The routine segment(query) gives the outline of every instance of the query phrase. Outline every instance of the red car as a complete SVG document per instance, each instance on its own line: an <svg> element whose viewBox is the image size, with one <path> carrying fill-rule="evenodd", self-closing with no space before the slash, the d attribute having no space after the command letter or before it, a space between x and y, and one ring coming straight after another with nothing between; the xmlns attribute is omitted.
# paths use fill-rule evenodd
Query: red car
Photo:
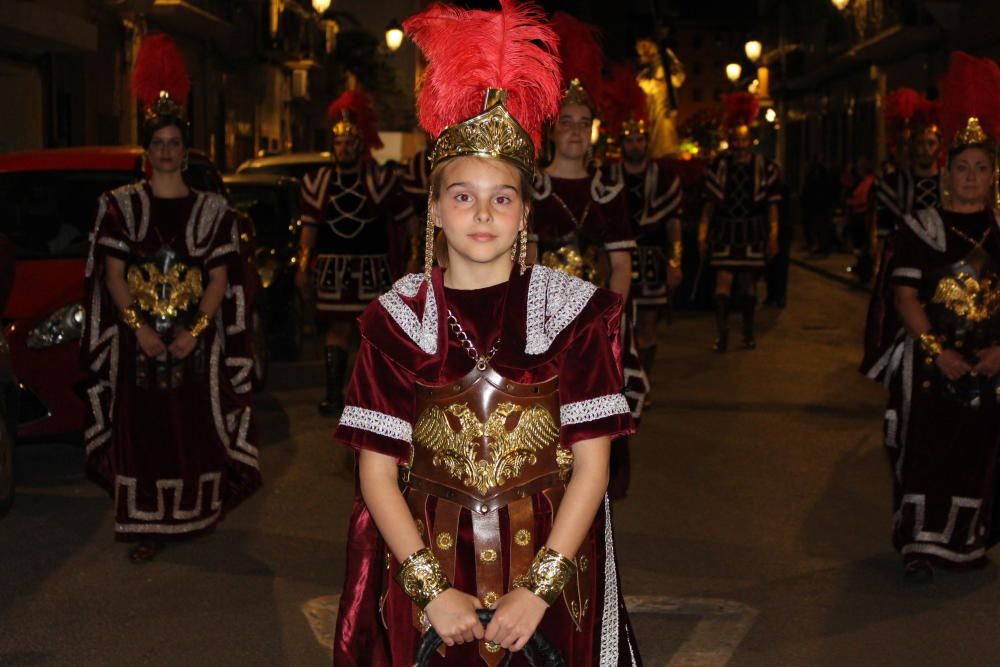
<svg viewBox="0 0 1000 667"><path fill-rule="evenodd" d="M16 257L14 287L2 313L4 332L10 346L14 374L19 382L19 423L15 432L18 440L76 434L84 427L85 406L80 393L84 376L79 359L79 342L84 314L84 267L99 194L141 178L141 147L84 147L0 155L0 232L12 244ZM203 155L192 150L185 178L193 188L214 192L225 192L222 179L214 165Z"/></svg>

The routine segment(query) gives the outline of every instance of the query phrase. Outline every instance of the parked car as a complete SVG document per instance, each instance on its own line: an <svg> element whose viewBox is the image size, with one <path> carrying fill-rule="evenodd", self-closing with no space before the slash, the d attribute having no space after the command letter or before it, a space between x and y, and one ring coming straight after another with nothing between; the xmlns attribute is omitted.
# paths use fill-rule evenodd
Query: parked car
<svg viewBox="0 0 1000 667"><path fill-rule="evenodd" d="M79 344L84 314L84 267L99 194L141 178L142 149L138 147L87 147L45 150L0 155L0 234L7 235L16 255L14 288L2 313L5 334L11 349L13 370L19 381L19 419L15 432L19 440L77 434L84 427L85 409L81 391L85 377L79 361ZM192 150L185 178L192 187L218 193L225 193L220 173L204 154ZM241 232L247 242L252 240L252 224L243 219ZM248 271L252 266L252 256L247 258Z"/></svg>
<svg viewBox="0 0 1000 667"><path fill-rule="evenodd" d="M276 174L293 177L301 180L304 175L321 167L333 165L335 160L330 152L313 152L309 153L288 153L256 158L245 162L236 169L236 174L250 174L265 173Z"/></svg>
<svg viewBox="0 0 1000 667"><path fill-rule="evenodd" d="M13 428L17 422L17 383L11 369L10 346L0 330L0 517L4 516L11 507L14 496L14 449ZM0 311L3 307L13 286L15 261L13 249L4 237L0 234Z"/></svg>
<svg viewBox="0 0 1000 667"><path fill-rule="evenodd" d="M223 176L224 182L236 207L253 221L256 243L254 257L261 284L256 303L261 316L268 349L275 355L288 359L297 359L302 346L304 305L301 294L295 286L298 239L301 223L299 216L299 181L294 178L272 173L258 172Z"/></svg>

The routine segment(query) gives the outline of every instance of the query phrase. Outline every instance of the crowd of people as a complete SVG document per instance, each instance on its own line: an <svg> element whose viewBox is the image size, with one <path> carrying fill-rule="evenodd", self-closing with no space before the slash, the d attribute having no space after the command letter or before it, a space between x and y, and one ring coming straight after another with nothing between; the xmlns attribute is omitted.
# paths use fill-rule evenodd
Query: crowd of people
<svg viewBox="0 0 1000 667"><path fill-rule="evenodd" d="M337 665L408 664L419 654L441 664L501 664L509 653L543 649L542 634L569 664L635 665L640 663L617 572L611 505L629 493L629 441L651 400L658 325L683 277L683 253L696 252L713 295L716 353L728 351L730 310L740 312L742 348L756 348L757 285L766 278L769 302L784 306L792 235L787 190L777 163L753 151L757 100L747 92L724 99L726 148L706 165L695 249L683 247L681 179L651 148L652 119L634 73L604 64L596 29L560 12L548 18L532 6L504 1L496 12L436 5L405 21L405 29L429 61L419 98L419 120L431 143L400 173L369 158L379 142L371 97L350 89L330 106L333 164L307 175L301 183L302 220L297 285L312 298L325 345L325 391L317 409L338 421L334 438L356 452L356 489L334 651ZM857 274L874 282L863 371L890 389L884 429L895 481L894 541L909 579L929 580L935 567L980 565L993 541L1000 355L1000 242L992 209L1000 115L969 92L970 81L1000 94L1000 68L991 61L955 54L938 105L909 91L891 98L892 120L902 128L895 165L876 176L863 160L844 178L817 160L807 169L801 200L806 244L821 255L846 239L858 254ZM150 178L102 195L90 253L84 359L93 374L87 442L88 471L114 498L116 536L133 542L132 561L151 561L166 541L205 533L260 485L249 372L247 305L254 296L239 250L249 239L225 199L188 188L183 178L189 135L182 105L187 83L176 47L163 35L145 39L132 81L146 111L143 133ZM482 49L451 37L472 30L494 36L498 49ZM599 117L607 135L596 155L590 134ZM847 211L842 234L833 222L838 206Z"/></svg>

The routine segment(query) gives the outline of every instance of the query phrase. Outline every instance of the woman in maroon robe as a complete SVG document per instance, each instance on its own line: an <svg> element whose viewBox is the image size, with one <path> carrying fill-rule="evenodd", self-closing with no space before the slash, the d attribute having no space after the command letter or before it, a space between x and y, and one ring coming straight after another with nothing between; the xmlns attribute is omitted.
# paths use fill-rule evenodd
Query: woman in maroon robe
<svg viewBox="0 0 1000 667"><path fill-rule="evenodd" d="M504 1L500 12L468 11L437 5L404 23L429 60L420 102L422 126L437 140L433 149L428 237L439 227L446 242L446 270L425 259L425 273L404 277L360 318L362 343L336 438L358 451L358 489L350 528L346 576L334 646L334 665L411 666L423 633L432 627L446 644L430 664L497 667L512 653L512 665L527 665L520 652L538 629L559 650L567 664L639 665L639 658L620 590L606 489L611 439L633 431L620 368L619 329L622 301L617 295L543 266L525 266L530 179L541 123L558 109L559 81L553 32L539 22L537 9ZM496 30L497 48L470 48L453 34ZM501 53L519 56L516 72L496 60ZM477 608L495 612L485 629L476 615ZM448 71L460 62L467 78L458 82Z"/></svg>
<svg viewBox="0 0 1000 667"><path fill-rule="evenodd" d="M1000 100L1000 70L994 62L956 53L944 83L945 136L952 141L943 178L950 195L941 209L926 209L903 217L892 276L896 307L903 325L895 346L879 362L891 392L886 414L886 445L895 476L893 544L902 556L906 578L922 582L933 578L933 566L966 567L984 564L986 549L995 543L996 468L1000 460L1000 403L1000 216L992 209L995 186L996 139L1000 134L996 100ZM989 108L974 104L993 96ZM971 95L969 85L988 92Z"/></svg>
<svg viewBox="0 0 1000 667"><path fill-rule="evenodd" d="M236 214L221 195L195 191L184 183L188 127L175 100L187 97L183 85L170 87L179 78L157 68L163 63L183 63L175 45L164 36L147 37L138 58L132 86L148 106L143 132L151 178L101 195L87 266L87 308L82 355L93 380L87 390L90 409L85 437L88 475L107 490L115 502L115 535L120 540L140 542L129 554L134 563L152 560L164 540L190 537L211 530L224 514L260 485L251 396L251 359L248 320L252 295L245 284Z"/></svg>

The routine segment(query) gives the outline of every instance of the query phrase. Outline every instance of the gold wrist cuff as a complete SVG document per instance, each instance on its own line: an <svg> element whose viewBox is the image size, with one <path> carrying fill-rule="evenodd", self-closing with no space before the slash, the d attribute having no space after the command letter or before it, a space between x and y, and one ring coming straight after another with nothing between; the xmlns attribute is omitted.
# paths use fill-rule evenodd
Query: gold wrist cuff
<svg viewBox="0 0 1000 667"><path fill-rule="evenodd" d="M538 552L528 572L514 582L514 587L524 587L542 599L549 605L556 601L569 580L576 573L576 566L574 562L561 554L546 547L542 547Z"/></svg>
<svg viewBox="0 0 1000 667"><path fill-rule="evenodd" d="M681 241L674 241L671 243L672 249L672 254L668 262L668 266L671 268L681 268L683 255L683 245Z"/></svg>
<svg viewBox="0 0 1000 667"><path fill-rule="evenodd" d="M128 327L135 331L136 331L146 325L145 321L137 304L133 303L126 307L122 312L122 320Z"/></svg>
<svg viewBox="0 0 1000 667"><path fill-rule="evenodd" d="M921 347L925 354L933 359L938 357L943 352L942 338L933 334L929 331L919 335L919 342Z"/></svg>
<svg viewBox="0 0 1000 667"><path fill-rule="evenodd" d="M197 338L207 330L211 324L212 318L204 312L199 312L193 321L189 329L190 334L195 338Z"/></svg>
<svg viewBox="0 0 1000 667"><path fill-rule="evenodd" d="M431 550L425 547L412 555L402 563L395 577L397 582L412 601L421 609L439 595L452 587L438 561Z"/></svg>

